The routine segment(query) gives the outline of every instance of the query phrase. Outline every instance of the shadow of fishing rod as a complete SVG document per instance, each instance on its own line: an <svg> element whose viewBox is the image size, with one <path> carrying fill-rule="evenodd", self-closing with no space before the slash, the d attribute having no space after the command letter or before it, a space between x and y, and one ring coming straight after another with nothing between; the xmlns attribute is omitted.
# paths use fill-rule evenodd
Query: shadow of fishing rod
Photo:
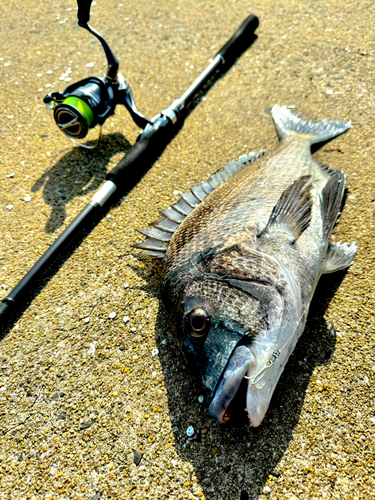
<svg viewBox="0 0 375 500"><path fill-rule="evenodd" d="M253 44L257 37L254 33L259 23L256 16L250 15L217 54L208 66L180 98L176 100L151 121L144 119L148 122L138 140L126 153L124 157L113 170L107 174L106 181L89 203L62 233L9 294L0 302L0 340L7 334L34 299L64 263L74 252L97 224L106 214L113 205L118 204L123 196L134 188L143 176L148 171L181 129L185 120L198 104L203 96L231 67L247 48Z"/></svg>

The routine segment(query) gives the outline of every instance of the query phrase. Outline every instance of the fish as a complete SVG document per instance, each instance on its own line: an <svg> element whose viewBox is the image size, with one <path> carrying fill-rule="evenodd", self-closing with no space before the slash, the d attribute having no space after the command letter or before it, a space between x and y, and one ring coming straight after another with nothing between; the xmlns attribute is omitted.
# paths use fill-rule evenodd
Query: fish
<svg viewBox="0 0 375 500"><path fill-rule="evenodd" d="M134 246L164 261L161 285L161 296L177 341L187 361L200 376L207 397L209 413L221 423L229 421L234 396L243 394L244 404L251 425L257 427L263 421L281 374L304 329L311 301L321 275L342 270L350 266L357 252L357 243L330 242L330 236L338 218L344 198L346 177L344 173L313 160L310 146L332 139L348 130L352 123L326 120L316 122L305 120L284 106L274 105L271 114L280 140L274 152L261 151L249 153L229 163L206 180L182 194L180 200L166 210L160 210L162 217L155 222L152 229L139 231L148 238Z"/></svg>

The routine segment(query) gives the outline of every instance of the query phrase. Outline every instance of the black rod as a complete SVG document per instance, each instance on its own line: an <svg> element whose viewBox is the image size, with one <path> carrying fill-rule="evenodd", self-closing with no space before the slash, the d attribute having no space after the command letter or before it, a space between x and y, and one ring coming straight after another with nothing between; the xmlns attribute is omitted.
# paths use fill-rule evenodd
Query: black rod
<svg viewBox="0 0 375 500"><path fill-rule="evenodd" d="M117 190L123 193L132 188L150 168L180 128L187 114L186 109L203 87L221 67L228 68L251 44L255 38L254 31L258 26L259 22L256 16L250 15L241 25L231 38L216 55L214 59L183 95L157 116L152 124L146 126L138 141L129 150L124 157L112 171L107 174L107 180L84 209L77 216L21 280L0 303L0 327L4 325L14 309L37 285L44 272L61 256L65 248L88 226L102 214L101 208L109 199L113 199Z"/></svg>

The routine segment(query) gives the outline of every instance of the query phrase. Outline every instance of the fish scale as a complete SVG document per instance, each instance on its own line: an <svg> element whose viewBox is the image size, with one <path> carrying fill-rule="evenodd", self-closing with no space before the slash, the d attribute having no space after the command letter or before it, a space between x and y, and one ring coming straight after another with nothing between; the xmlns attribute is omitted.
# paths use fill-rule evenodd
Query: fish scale
<svg viewBox="0 0 375 500"><path fill-rule="evenodd" d="M350 128L351 123L324 121L315 123L299 117L285 107L274 106L271 113L281 141L273 153L251 153L225 166L210 178L181 195L181 199L167 210L162 211L163 217L154 224L155 228L141 232L149 238L135 246L149 251L149 255L163 259L162 298L178 342L188 361L200 375L207 394L210 414L222 423L229 419L230 404L243 380L247 380L246 407L252 426L258 426L262 422L280 376L304 328L311 300L321 275L343 269L351 265L357 250L356 243L330 243L329 238L341 208L346 178L343 173L315 162L311 155L311 145L333 138Z"/></svg>

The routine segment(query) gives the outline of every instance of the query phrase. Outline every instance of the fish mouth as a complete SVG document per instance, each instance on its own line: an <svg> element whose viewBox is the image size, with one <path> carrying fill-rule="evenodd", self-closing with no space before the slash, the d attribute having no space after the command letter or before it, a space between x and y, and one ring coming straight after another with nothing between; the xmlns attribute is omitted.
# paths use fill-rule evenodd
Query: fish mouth
<svg viewBox="0 0 375 500"><path fill-rule="evenodd" d="M266 382L262 380L265 372L265 368L259 371L255 372L257 365L256 359L251 349L244 345L236 347L229 360L217 389L209 407L209 413L221 423L225 423L230 419L231 413L231 408L236 395L243 396L242 389L246 390L246 408L250 422L253 427L258 427L261 423L268 408L273 389L267 386ZM240 400L239 404L243 404Z"/></svg>

